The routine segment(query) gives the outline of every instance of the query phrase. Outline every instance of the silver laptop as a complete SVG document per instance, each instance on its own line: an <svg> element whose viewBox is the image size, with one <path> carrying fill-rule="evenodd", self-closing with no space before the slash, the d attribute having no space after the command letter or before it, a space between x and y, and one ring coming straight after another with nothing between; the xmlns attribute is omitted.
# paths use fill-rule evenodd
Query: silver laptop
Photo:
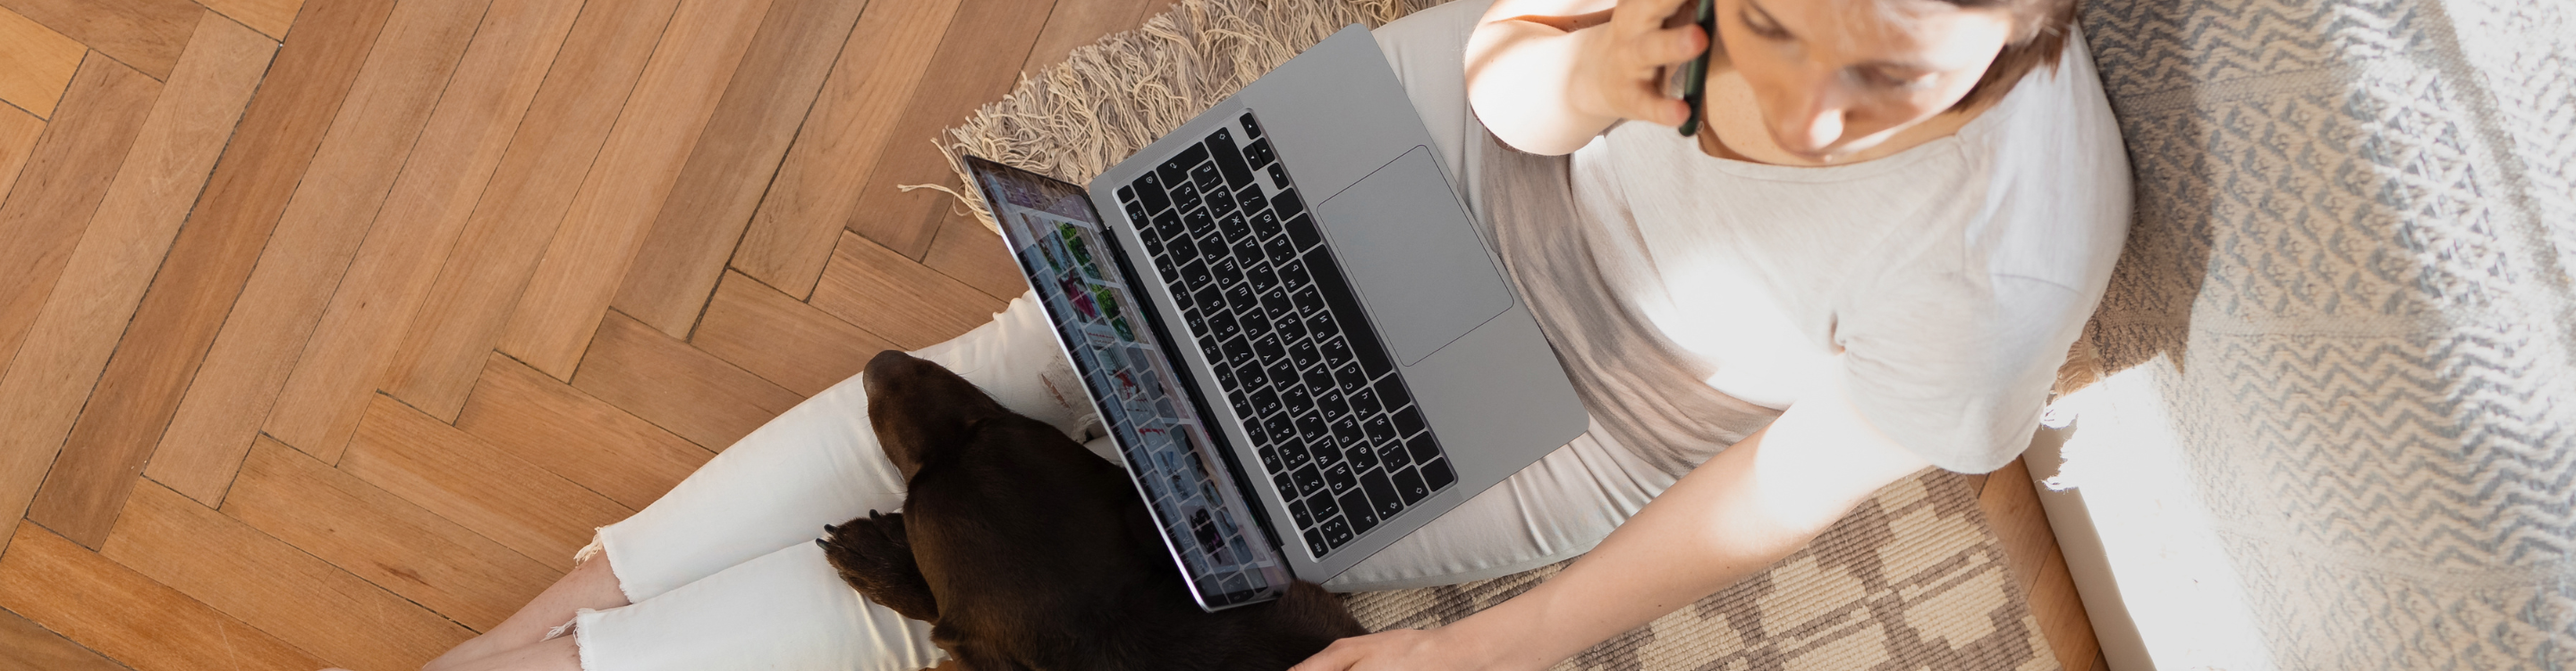
<svg viewBox="0 0 2576 671"><path fill-rule="evenodd" d="M1368 30L1356 25L1340 31L1082 187L972 156L967 165L1078 370L1191 591L1208 611L1275 599L1293 579L1327 581L1583 433L1589 417L1440 161L1428 131Z"/></svg>

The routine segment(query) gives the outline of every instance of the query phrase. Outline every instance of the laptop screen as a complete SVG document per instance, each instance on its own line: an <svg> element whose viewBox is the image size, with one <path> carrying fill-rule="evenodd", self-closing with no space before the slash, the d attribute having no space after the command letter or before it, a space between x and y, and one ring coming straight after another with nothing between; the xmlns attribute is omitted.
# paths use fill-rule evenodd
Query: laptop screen
<svg viewBox="0 0 2576 671"><path fill-rule="evenodd" d="M1204 608L1211 610L1269 600L1281 595L1292 579L1254 519L1233 474L1176 371L1173 355L1161 344L1168 338L1132 286L1139 278L1103 229L1102 218L1079 186L979 158L967 157L969 168L1000 224L1006 241L1042 303L1096 405L1171 552Z"/></svg>

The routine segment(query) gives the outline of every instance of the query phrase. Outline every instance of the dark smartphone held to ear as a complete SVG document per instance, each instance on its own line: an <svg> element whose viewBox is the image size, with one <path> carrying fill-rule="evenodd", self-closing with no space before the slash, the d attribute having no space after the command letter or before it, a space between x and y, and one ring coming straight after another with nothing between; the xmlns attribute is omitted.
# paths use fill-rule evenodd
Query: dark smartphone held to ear
<svg viewBox="0 0 2576 671"><path fill-rule="evenodd" d="M1686 63L1683 67L1670 69L1672 80L1667 82L1667 90L1672 91L1689 106L1689 115L1677 129L1682 136L1694 136L1704 118L1706 80L1713 55L1720 47L1716 38L1714 14L1714 0L1696 0L1692 21L1702 28L1708 44L1701 54Z"/></svg>

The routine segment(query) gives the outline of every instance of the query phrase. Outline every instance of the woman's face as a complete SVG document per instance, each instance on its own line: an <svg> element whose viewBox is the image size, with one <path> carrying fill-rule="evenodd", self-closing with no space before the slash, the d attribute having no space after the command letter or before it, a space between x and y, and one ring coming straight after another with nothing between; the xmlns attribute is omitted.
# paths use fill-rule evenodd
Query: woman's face
<svg viewBox="0 0 2576 671"><path fill-rule="evenodd" d="M1872 147L1903 130L1940 114L1962 99L2013 35L2013 20L2003 9L1965 9L1939 0L1716 0L1719 44L1757 99L1764 122L1779 149L1822 164Z"/></svg>

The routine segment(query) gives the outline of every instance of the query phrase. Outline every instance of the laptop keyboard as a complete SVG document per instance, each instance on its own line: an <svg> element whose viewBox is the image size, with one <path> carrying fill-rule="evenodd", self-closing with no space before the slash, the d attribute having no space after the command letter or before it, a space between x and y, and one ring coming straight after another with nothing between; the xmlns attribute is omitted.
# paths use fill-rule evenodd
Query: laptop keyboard
<svg viewBox="0 0 2576 671"><path fill-rule="evenodd" d="M1166 283L1227 400L1245 424L1267 476L1271 478L1317 559L1454 483L1457 478L1363 311L1252 113L1242 115L1243 143L1228 129L1218 130L1117 192ZM1267 178L1269 193L1256 181Z"/></svg>

